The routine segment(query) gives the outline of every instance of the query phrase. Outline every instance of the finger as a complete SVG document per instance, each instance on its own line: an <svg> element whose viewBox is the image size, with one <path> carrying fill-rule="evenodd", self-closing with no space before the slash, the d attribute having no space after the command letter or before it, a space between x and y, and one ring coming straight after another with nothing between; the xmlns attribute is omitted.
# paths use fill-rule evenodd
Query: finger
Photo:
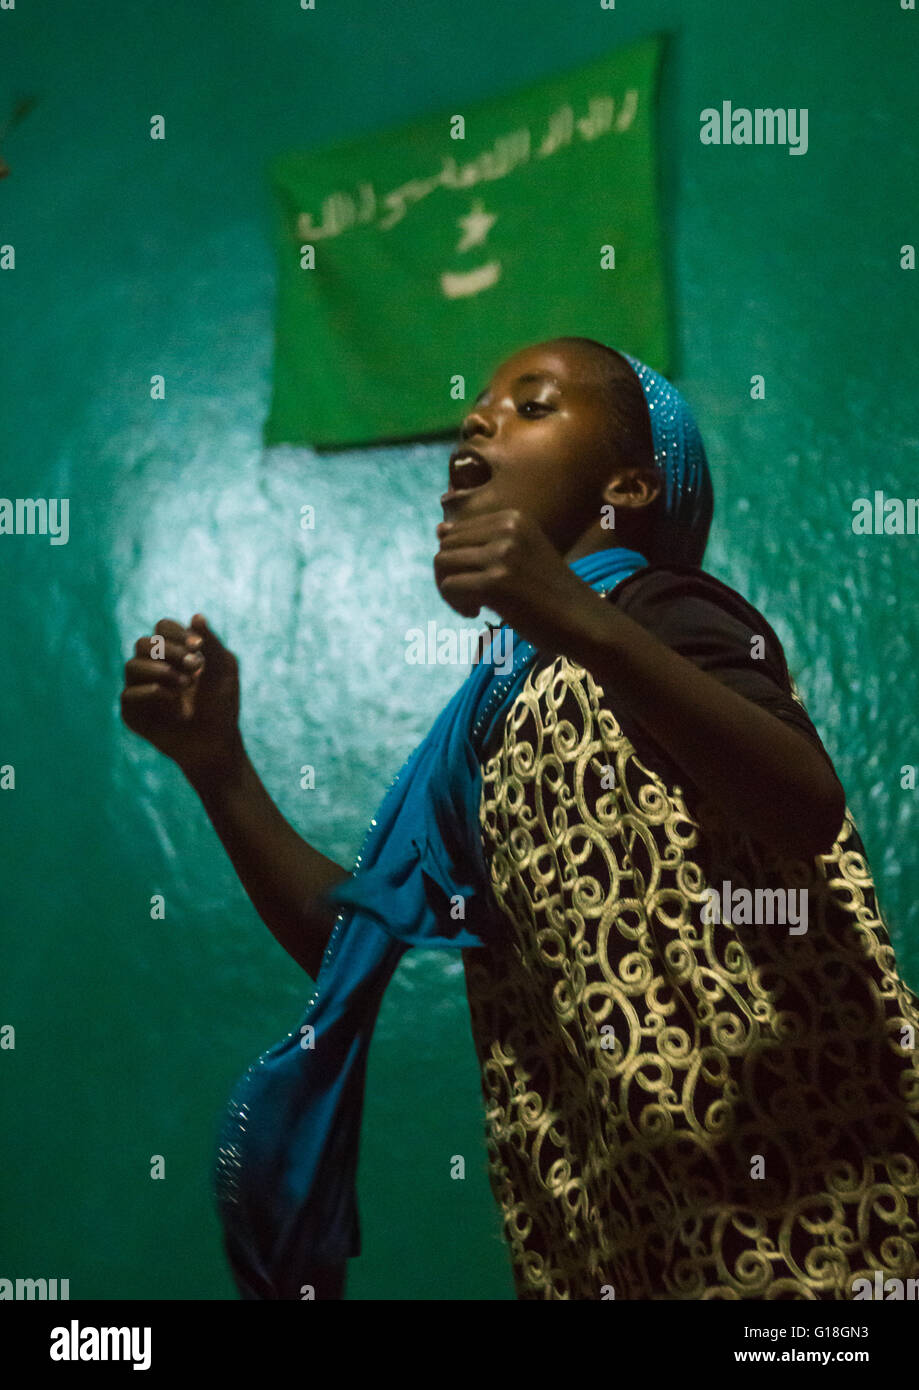
<svg viewBox="0 0 919 1390"><path fill-rule="evenodd" d="M178 664L189 651L188 646L184 643L168 640L160 635L145 635L137 640L135 644L135 655L139 657L149 657L154 643L157 643L157 654L154 659L163 659Z"/></svg>
<svg viewBox="0 0 919 1390"><path fill-rule="evenodd" d="M172 686L188 686L193 678L190 672L180 670L168 662L153 659L135 658L126 662L124 670L126 684L133 685L155 682L163 682Z"/></svg>
<svg viewBox="0 0 919 1390"><path fill-rule="evenodd" d="M132 685L124 689L121 694L122 710L161 705L165 709L173 708L182 701L185 692L178 688L170 688L162 683Z"/></svg>
<svg viewBox="0 0 919 1390"><path fill-rule="evenodd" d="M436 530L442 546L453 546L479 543L494 539L499 535L519 525L520 519L519 514L510 508L505 510L490 512L448 523L444 522L439 523Z"/></svg>
<svg viewBox="0 0 919 1390"><path fill-rule="evenodd" d="M136 645L136 658L148 658L156 662L164 661L171 668L191 676L198 674L203 668L205 660L203 652L191 650L177 643L165 642L162 656L157 646L155 656L153 652L153 644L164 639L154 637L140 639Z"/></svg>
<svg viewBox="0 0 919 1390"><path fill-rule="evenodd" d="M450 576L445 578L439 587L441 595L450 606L464 617L477 618L481 608L487 601L482 592L483 582L481 574L467 574Z"/></svg>
<svg viewBox="0 0 919 1390"><path fill-rule="evenodd" d="M238 664L236 656L226 648L201 614L195 614L191 620L195 624L194 633L202 638L199 650L206 664L203 674L208 684L215 683L228 676L237 676Z"/></svg>
<svg viewBox="0 0 919 1390"><path fill-rule="evenodd" d="M162 724L163 729L173 728L177 723L187 723L193 716L193 704L187 691L179 688L171 688L162 684L141 684L128 687L121 694L121 714L124 721L131 727L138 729L138 721L142 720L145 726L150 722Z"/></svg>
<svg viewBox="0 0 919 1390"><path fill-rule="evenodd" d="M164 618L157 623L154 629L154 633L184 644L187 633L187 629L176 621L168 618Z"/></svg>
<svg viewBox="0 0 919 1390"><path fill-rule="evenodd" d="M435 575L453 574L465 571L478 572L492 565L497 558L488 543L475 547L470 546L452 550L448 552L438 552L434 559Z"/></svg>

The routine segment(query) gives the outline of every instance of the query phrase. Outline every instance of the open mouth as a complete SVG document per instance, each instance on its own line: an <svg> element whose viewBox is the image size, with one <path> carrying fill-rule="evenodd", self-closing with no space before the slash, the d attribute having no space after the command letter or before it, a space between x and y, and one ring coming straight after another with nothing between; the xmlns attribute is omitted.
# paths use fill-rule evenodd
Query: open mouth
<svg viewBox="0 0 919 1390"><path fill-rule="evenodd" d="M449 466L449 490L441 498L442 503L475 490L490 481L492 474L492 468L489 462L473 448L461 447L451 455Z"/></svg>

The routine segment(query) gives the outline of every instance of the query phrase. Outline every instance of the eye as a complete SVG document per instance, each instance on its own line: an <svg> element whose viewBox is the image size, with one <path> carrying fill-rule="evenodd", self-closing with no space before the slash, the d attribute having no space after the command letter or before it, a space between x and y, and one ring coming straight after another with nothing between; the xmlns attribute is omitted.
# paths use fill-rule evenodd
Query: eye
<svg viewBox="0 0 919 1390"><path fill-rule="evenodd" d="M522 413L526 411L528 407L535 407L539 410L548 411L554 408L547 403L533 399L523 402L517 409Z"/></svg>

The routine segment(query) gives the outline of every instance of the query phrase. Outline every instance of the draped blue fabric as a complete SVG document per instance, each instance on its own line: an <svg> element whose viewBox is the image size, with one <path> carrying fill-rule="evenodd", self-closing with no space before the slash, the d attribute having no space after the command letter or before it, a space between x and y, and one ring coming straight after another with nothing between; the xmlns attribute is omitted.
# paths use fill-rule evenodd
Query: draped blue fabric
<svg viewBox="0 0 919 1390"><path fill-rule="evenodd" d="M485 653L402 768L375 815L353 874L326 894L339 913L323 959L314 994L298 1027L254 1062L235 1087L217 1146L216 1187L226 1249L239 1290L247 1298L298 1298L318 1267L335 1271L360 1251L356 1177L367 1055L382 996L402 954L410 947L486 947L501 927L492 905L479 828L482 754L541 655L514 632L512 671L499 670ZM666 381L645 367L639 374L650 407L656 460L669 468L668 512L701 559L711 514L706 502L707 464L688 407ZM571 570L598 593L605 593L649 562L638 552L614 546L571 561ZM679 457L686 458L686 489L680 487Z"/></svg>

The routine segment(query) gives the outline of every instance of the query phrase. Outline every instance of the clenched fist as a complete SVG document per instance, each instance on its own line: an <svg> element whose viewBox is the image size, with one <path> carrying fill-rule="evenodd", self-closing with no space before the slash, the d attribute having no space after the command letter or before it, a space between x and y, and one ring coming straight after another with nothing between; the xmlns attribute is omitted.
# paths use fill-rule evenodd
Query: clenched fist
<svg viewBox="0 0 919 1390"><path fill-rule="evenodd" d="M443 600L464 617L476 617L483 606L493 610L521 636L542 652L574 657L593 636L609 613L609 606L570 567L533 518L516 509L489 512L437 526L440 548L434 559L435 580Z"/></svg>
<svg viewBox="0 0 919 1390"><path fill-rule="evenodd" d="M152 635L139 638L135 645L135 655L125 663L125 686L121 694L121 714L126 725L178 764L187 776L217 770L233 761L241 746L239 731L239 686L237 658L215 637L202 614L195 614L188 629L172 619L160 619Z"/></svg>

